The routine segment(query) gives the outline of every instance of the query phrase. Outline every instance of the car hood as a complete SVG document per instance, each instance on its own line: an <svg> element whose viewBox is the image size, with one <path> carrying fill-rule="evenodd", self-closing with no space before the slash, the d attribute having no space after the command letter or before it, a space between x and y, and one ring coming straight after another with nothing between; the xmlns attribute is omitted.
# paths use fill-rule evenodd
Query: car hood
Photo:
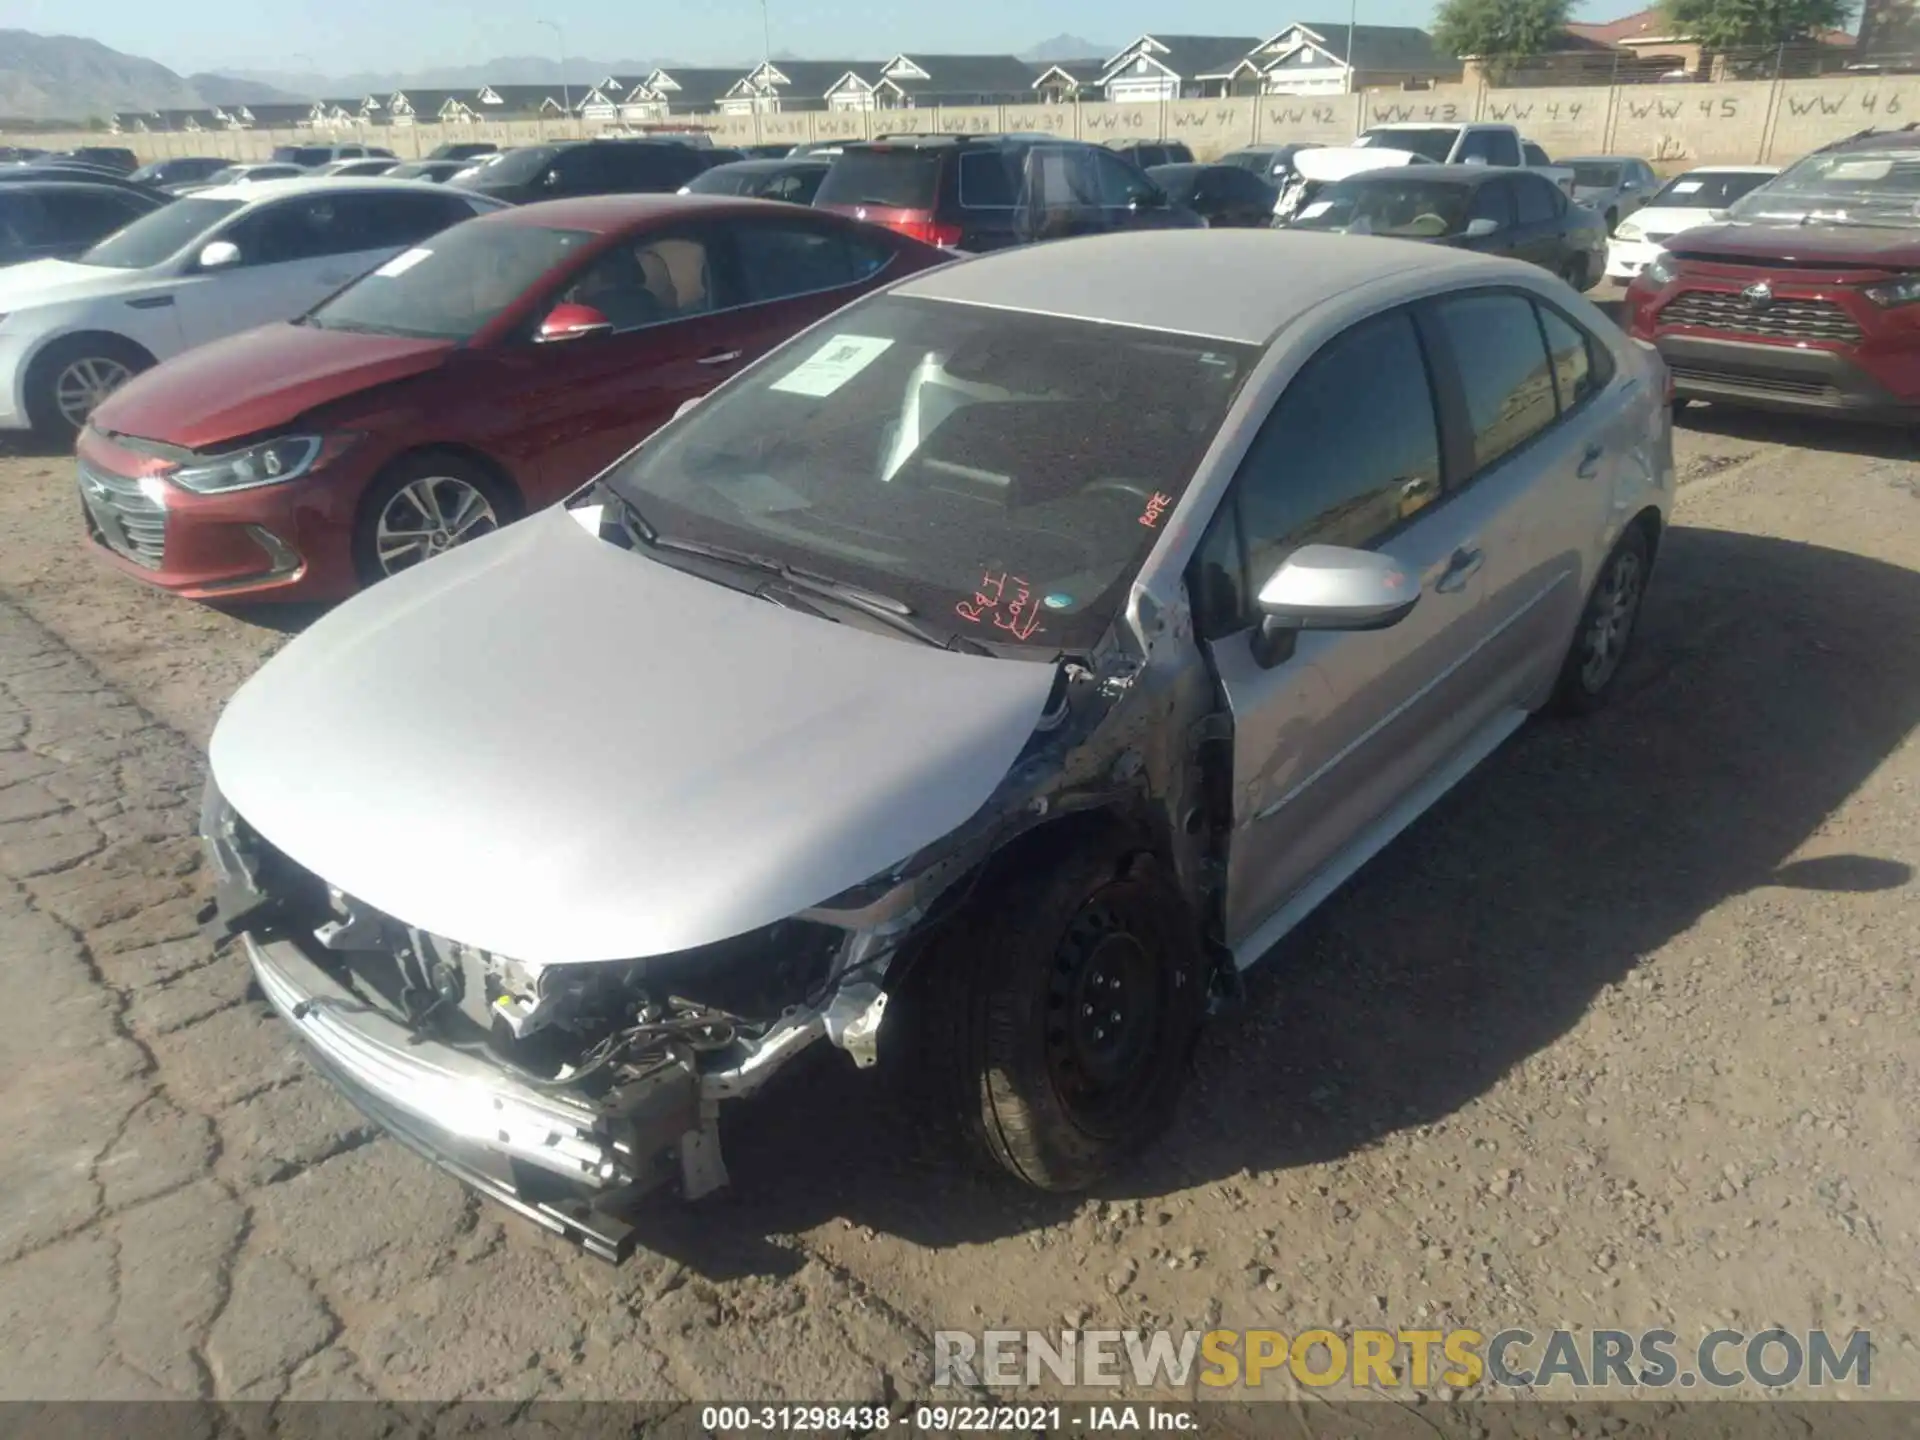
<svg viewBox="0 0 1920 1440"><path fill-rule="evenodd" d="M0 272L0 315L23 309L89 299L99 295L117 294L150 279L147 271L87 265L61 260L38 260L11 266Z"/></svg>
<svg viewBox="0 0 1920 1440"><path fill-rule="evenodd" d="M1669 235L1696 228L1725 223L1711 211L1698 207L1664 207L1644 207L1632 214L1626 223L1640 227L1643 232L1656 232Z"/></svg>
<svg viewBox="0 0 1920 1440"><path fill-rule="evenodd" d="M381 384L436 369L455 348L452 342L328 330L278 321L191 350L125 384L95 410L91 423L105 433L135 436L198 450L235 438L271 431L322 405Z"/></svg>
<svg viewBox="0 0 1920 1440"><path fill-rule="evenodd" d="M1330 182L1372 170L1414 163L1422 158L1413 152L1385 147L1324 147L1298 153L1293 160L1294 171L1305 180L1316 182Z"/></svg>
<svg viewBox="0 0 1920 1440"><path fill-rule="evenodd" d="M1845 226L1825 224L1774 224L1733 222L1693 228L1667 247L1675 254L1698 259L1726 258L1737 263L1778 263L1784 265L1899 269L1920 268L1920 230L1893 226Z"/></svg>
<svg viewBox="0 0 1920 1440"><path fill-rule="evenodd" d="M558 506L383 582L328 614L269 661L231 700L210 741L210 768L223 795L262 836L301 865L383 912L433 933L535 963L578 963L674 952L741 934L821 902L901 861L969 819L994 792L1032 733L1056 678L1052 665L963 655L815 618L700 579L600 540Z"/></svg>

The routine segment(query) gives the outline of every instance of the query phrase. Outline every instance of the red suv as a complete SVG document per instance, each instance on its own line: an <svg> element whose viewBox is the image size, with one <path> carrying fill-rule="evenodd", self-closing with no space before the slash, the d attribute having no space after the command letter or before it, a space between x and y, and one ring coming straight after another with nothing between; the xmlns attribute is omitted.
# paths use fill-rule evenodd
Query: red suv
<svg viewBox="0 0 1920 1440"><path fill-rule="evenodd" d="M296 321L255 329L186 353L135 378L95 409L78 442L79 483L88 533L98 552L128 573L192 598L330 600L484 534L579 487L694 399L854 297L952 257L897 234L778 202L707 196L611 196L517 207L454 227L399 255Z"/></svg>
<svg viewBox="0 0 1920 1440"><path fill-rule="evenodd" d="M1870 131L1816 151L1735 204L1726 224L1684 231L1632 282L1625 300L1629 333L1655 346L1669 367L1677 402L1698 399L1739 406L1907 423L1920 419L1920 155L1920 134Z"/></svg>

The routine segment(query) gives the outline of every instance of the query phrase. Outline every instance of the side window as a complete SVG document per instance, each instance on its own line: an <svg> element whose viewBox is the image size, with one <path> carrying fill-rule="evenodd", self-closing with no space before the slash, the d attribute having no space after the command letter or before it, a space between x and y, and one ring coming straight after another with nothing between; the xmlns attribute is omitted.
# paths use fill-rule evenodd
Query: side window
<svg viewBox="0 0 1920 1440"><path fill-rule="evenodd" d="M959 157L958 171L959 203L964 209L1012 208L1018 201L1017 153L995 148L964 151Z"/></svg>
<svg viewBox="0 0 1920 1440"><path fill-rule="evenodd" d="M38 197L17 193L0 194L0 250L9 250L47 243L47 228L43 210Z"/></svg>
<svg viewBox="0 0 1920 1440"><path fill-rule="evenodd" d="M796 226L749 224L736 227L732 236L746 303L764 303L852 284L857 279L847 239L837 232Z"/></svg>
<svg viewBox="0 0 1920 1440"><path fill-rule="evenodd" d="M86 191L76 189L67 191L50 191L41 199L53 236L76 241L98 239L128 224L141 213L132 201L111 191Z"/></svg>
<svg viewBox="0 0 1920 1440"><path fill-rule="evenodd" d="M1531 167L1544 167L1550 165L1550 161L1542 148L1531 142L1524 142L1522 148L1525 164Z"/></svg>
<svg viewBox="0 0 1920 1440"><path fill-rule="evenodd" d="M222 237L236 245L240 252L240 264L248 267L287 263L335 253L325 244L336 213L333 199L315 197L285 200L256 210L237 221Z"/></svg>
<svg viewBox="0 0 1920 1440"><path fill-rule="evenodd" d="M1366 547L1439 496L1440 442L1428 372L1414 323L1406 311L1398 311L1364 321L1326 345L1292 381L1259 431L1236 478L1249 589L1256 592L1294 549L1311 542Z"/></svg>
<svg viewBox="0 0 1920 1440"><path fill-rule="evenodd" d="M1468 219L1492 219L1500 230L1507 230L1515 222L1510 186L1502 180L1479 186L1474 193Z"/></svg>
<svg viewBox="0 0 1920 1440"><path fill-rule="evenodd" d="M1512 183L1517 192L1519 221L1524 224L1549 223L1556 219L1557 213L1554 203L1555 187L1536 176L1515 177Z"/></svg>
<svg viewBox="0 0 1920 1440"><path fill-rule="evenodd" d="M1555 422L1557 409L1545 345L1529 299L1514 293L1486 292L1454 295L1438 302L1434 310L1456 357L1472 357L1460 366L1459 375L1472 428L1475 470L1485 469Z"/></svg>
<svg viewBox="0 0 1920 1440"><path fill-rule="evenodd" d="M1604 345L1581 327L1548 306L1537 305L1544 332L1562 412L1572 409L1600 391L1612 378L1610 359Z"/></svg>
<svg viewBox="0 0 1920 1440"><path fill-rule="evenodd" d="M1114 208L1125 207L1144 191L1150 183L1143 174L1113 154L1096 150L1091 155L1096 173L1100 202L1105 207Z"/></svg>
<svg viewBox="0 0 1920 1440"><path fill-rule="evenodd" d="M618 330L627 330L702 314L717 308L707 245L697 233L651 237L639 243L620 245L598 257L559 299L585 305L602 312Z"/></svg>
<svg viewBox="0 0 1920 1440"><path fill-rule="evenodd" d="M1094 169L1094 161L1100 157L1092 149L1073 146L1035 146L1030 152L1028 179L1031 203L1041 208L1100 207L1099 172Z"/></svg>
<svg viewBox="0 0 1920 1440"><path fill-rule="evenodd" d="M1469 132L1462 143L1461 160L1478 158L1493 166L1518 167L1522 161L1516 137L1507 132L1482 130Z"/></svg>
<svg viewBox="0 0 1920 1440"><path fill-rule="evenodd" d="M550 188L554 193L569 194L587 193L604 182L605 176L601 152L588 146L562 152L555 156L547 171L559 178Z"/></svg>
<svg viewBox="0 0 1920 1440"><path fill-rule="evenodd" d="M471 218L471 210L456 197L407 193L385 195L359 194L342 196L338 204L347 214L347 230L355 237L354 248L368 249L403 248L435 234L462 219Z"/></svg>

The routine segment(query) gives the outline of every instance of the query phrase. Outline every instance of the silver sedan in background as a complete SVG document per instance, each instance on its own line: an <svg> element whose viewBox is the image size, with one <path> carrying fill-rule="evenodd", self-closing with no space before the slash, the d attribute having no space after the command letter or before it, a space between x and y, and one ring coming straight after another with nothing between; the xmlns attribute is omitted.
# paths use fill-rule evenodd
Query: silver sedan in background
<svg viewBox="0 0 1920 1440"><path fill-rule="evenodd" d="M380 583L294 639L234 696L212 739L203 829L219 880L220 925L238 934L264 993L366 1110L481 1190L609 1257L633 1243L626 1207L663 1182L695 1197L724 1183L715 1116L819 1039L915 1088L935 1124L1033 1187L1084 1188L1153 1136L1169 1119L1209 1000L1536 712L1598 709L1618 678L1673 494L1664 369L1565 284L1529 265L1387 240L1256 231L1131 233L1009 250L912 276L829 317L696 403L565 504Z"/></svg>

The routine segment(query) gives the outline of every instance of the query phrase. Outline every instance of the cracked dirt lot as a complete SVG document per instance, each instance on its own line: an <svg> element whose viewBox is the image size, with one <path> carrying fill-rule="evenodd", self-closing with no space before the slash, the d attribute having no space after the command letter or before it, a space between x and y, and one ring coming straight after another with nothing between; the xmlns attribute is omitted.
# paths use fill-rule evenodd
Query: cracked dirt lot
<svg viewBox="0 0 1920 1440"><path fill-rule="evenodd" d="M1713 1327L1870 1327L1878 1395L1917 1396L1920 1056L1912 973L1920 935L1913 866L1920 861L1920 466L1899 438L1705 413L1680 434L1682 490L1624 695L1594 722L1531 725L1293 937L1256 977L1246 1007L1213 1028L1174 1136L1121 1183L1087 1201L1031 1199L955 1170L833 1053L729 1121L736 1190L721 1202L653 1215L644 1252L613 1270L483 1203L371 1130L306 1069L284 1028L250 998L240 962L195 938L202 883L192 831L204 740L224 698L283 638L271 629L147 592L81 554L67 462L25 454L0 459L0 961L9 991L0 1044L0 1397L536 1397L877 1399L924 1392L935 1328L1167 1325L1673 1327L1688 1344Z"/></svg>

